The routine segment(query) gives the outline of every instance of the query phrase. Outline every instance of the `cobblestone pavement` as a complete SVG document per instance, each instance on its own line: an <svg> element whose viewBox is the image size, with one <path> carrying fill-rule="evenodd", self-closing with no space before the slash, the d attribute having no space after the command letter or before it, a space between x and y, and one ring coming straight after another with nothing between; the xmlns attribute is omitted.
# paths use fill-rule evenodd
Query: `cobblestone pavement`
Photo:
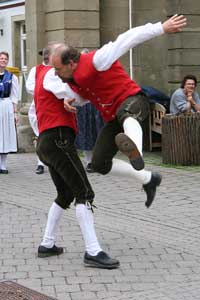
<svg viewBox="0 0 200 300"><path fill-rule="evenodd" d="M65 213L60 223L57 244L65 247L65 253L61 256L42 259L36 257L37 249L42 237L48 210L55 196L55 189L51 181L47 169L44 175L38 175L34 174L36 158L34 154L13 154L8 156L8 166L10 173L6 175L0 174L0 208L1 212L0 225L0 280L10 280L61 300L88 300L92 299L117 300L129 299L134 300L181 300L200 299L200 171L194 169L182 170L148 165L149 169L159 170L163 176L163 181L158 191L156 200L150 209L144 207L145 195L140 185L132 179L113 177L109 175L105 176L90 174L89 177L96 193L96 203L98 208L95 212L95 219L98 238L104 250L120 260L121 266L116 270L104 270L84 267L83 262L84 247L79 228L76 221L74 207Z"/></svg>

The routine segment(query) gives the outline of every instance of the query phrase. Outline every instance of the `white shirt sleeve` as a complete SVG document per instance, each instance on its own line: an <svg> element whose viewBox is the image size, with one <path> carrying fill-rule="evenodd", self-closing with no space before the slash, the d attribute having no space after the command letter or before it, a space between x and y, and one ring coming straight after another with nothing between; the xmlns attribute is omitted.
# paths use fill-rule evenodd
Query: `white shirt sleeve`
<svg viewBox="0 0 200 300"><path fill-rule="evenodd" d="M17 104L19 99L19 84L18 79L13 73L12 80L12 84L10 96L9 98L11 99L12 103L13 103Z"/></svg>
<svg viewBox="0 0 200 300"><path fill-rule="evenodd" d="M119 35L114 42L110 42L97 50L93 58L93 63L95 68L99 71L104 71L110 68L113 63L132 48L152 38L163 34L164 32L163 27L161 22L157 22L159 23L153 24L149 23L145 25L136 27L129 30Z"/></svg>
<svg viewBox="0 0 200 300"><path fill-rule="evenodd" d="M32 102L29 109L28 114L30 124L36 136L39 136L38 124L37 119L35 107L35 104L33 100Z"/></svg>
<svg viewBox="0 0 200 300"><path fill-rule="evenodd" d="M30 71L28 75L28 77L26 81L26 89L29 94L33 95L34 93L35 83L36 67L33 67Z"/></svg>
<svg viewBox="0 0 200 300"><path fill-rule="evenodd" d="M44 89L54 94L57 98L62 100L65 99L75 99L75 101L73 104L80 106L86 104L86 100L84 99L72 90L68 84L63 82L62 81L56 74L55 76L55 72L54 68L51 68L46 74L44 78L43 85Z"/></svg>

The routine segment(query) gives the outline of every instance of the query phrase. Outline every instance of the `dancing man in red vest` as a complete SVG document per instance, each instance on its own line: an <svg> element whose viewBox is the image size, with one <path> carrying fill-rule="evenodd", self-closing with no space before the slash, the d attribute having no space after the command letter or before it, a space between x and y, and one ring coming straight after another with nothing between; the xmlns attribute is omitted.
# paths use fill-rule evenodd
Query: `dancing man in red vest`
<svg viewBox="0 0 200 300"><path fill-rule="evenodd" d="M57 48L52 58L52 62L57 74L64 82L68 82L74 91L75 91L85 99L89 99L101 113L106 124L99 136L95 145L91 165L93 170L102 174L108 173L136 178L142 184L147 196L146 207L150 207L154 199L156 192L156 188L161 184L161 174L144 170L144 163L142 153L142 131L140 123L145 120L149 113L149 104L147 98L142 92L140 87L135 81L131 80L129 76L125 71L118 59L130 49L143 42L165 33L172 33L179 32L186 24L186 17L175 15L163 23L159 22L155 24L148 23L148 24L131 29L120 35L114 42L110 42L99 49L85 54L81 54L73 47L63 45ZM113 159L118 150L128 156L131 164L121 160ZM71 112L75 112L76 108L72 105L74 99L64 101L65 109Z"/></svg>
<svg viewBox="0 0 200 300"><path fill-rule="evenodd" d="M72 91L68 84L62 82L60 78L55 75L55 70L50 66L41 65L36 66L34 94L34 100L39 134L36 151L41 161L48 166L51 177L57 190L57 196L49 211L47 223L43 239L38 249L38 257L46 257L63 253L63 248L55 246L55 232L62 214L65 209L69 208L71 204L74 200L76 208L76 216L84 238L86 251L84 257L84 263L88 266L93 266L109 269L117 268L119 265L119 261L111 258L101 248L97 239L95 231L92 210L92 204L94 197L94 192L89 182L84 168L78 155L74 144L77 128L76 117L74 113L66 111L63 104L63 99L74 98L80 98L77 94ZM51 64L51 59L52 51L57 47L56 44L49 46L49 59Z"/></svg>

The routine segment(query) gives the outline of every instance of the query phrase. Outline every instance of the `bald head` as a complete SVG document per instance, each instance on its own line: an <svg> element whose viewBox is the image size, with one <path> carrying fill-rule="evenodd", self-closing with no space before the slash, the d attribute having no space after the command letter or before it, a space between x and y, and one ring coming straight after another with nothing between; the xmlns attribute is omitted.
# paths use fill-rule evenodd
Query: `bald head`
<svg viewBox="0 0 200 300"><path fill-rule="evenodd" d="M61 44L55 49L52 55L52 65L53 65L55 69L55 73L61 78L63 82L69 82L72 80L73 76L73 72L74 72L76 68L80 58L80 54L78 50L73 47L63 44Z"/></svg>
<svg viewBox="0 0 200 300"><path fill-rule="evenodd" d="M45 64L47 65L51 65L52 63L52 55L53 55L56 48L62 45L62 43L56 42L49 42L45 48L43 50L43 59Z"/></svg>
<svg viewBox="0 0 200 300"><path fill-rule="evenodd" d="M80 52L75 48L71 46L69 46L65 44L60 44L55 50L53 56L55 56L60 57L61 63L65 65L69 64L71 60L72 61L75 63L77 63L79 60L80 56Z"/></svg>

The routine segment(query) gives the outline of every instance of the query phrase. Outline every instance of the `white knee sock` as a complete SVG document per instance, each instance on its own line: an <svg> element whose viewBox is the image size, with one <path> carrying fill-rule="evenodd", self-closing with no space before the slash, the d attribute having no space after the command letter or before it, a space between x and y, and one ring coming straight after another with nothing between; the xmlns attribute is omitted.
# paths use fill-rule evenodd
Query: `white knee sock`
<svg viewBox="0 0 200 300"><path fill-rule="evenodd" d="M44 166L43 162L41 161L40 160L38 156L37 159L37 165Z"/></svg>
<svg viewBox="0 0 200 300"><path fill-rule="evenodd" d="M94 226L93 213L92 215L91 209L89 209L86 205L82 204L77 204L76 207L76 215L85 243L86 252L91 255L94 256L98 254L102 250L97 239Z"/></svg>
<svg viewBox="0 0 200 300"><path fill-rule="evenodd" d="M144 169L139 171L135 170L130 164L122 160L117 159L113 159L112 169L111 170L109 174L113 174L112 175L124 177L124 176L129 177L127 178L133 177L139 181L140 183L144 184L148 183L151 179L151 172Z"/></svg>
<svg viewBox="0 0 200 300"><path fill-rule="evenodd" d="M142 129L138 121L135 119L131 117L129 117L124 120L123 125L124 132L136 145L141 155L142 155L142 142L143 134Z"/></svg>
<svg viewBox="0 0 200 300"><path fill-rule="evenodd" d="M49 210L47 222L43 239L41 243L41 245L47 247L45 248L50 248L54 246L55 242L55 235L59 220L60 220L61 216L64 211L64 209L54 202L50 208Z"/></svg>
<svg viewBox="0 0 200 300"><path fill-rule="evenodd" d="M88 150L84 150L83 153L84 151L84 155L86 159L87 164L88 163L90 163L92 158L92 151Z"/></svg>
<svg viewBox="0 0 200 300"><path fill-rule="evenodd" d="M1 154L1 162L0 169L4 170L8 169L6 167L6 164L7 154Z"/></svg>

